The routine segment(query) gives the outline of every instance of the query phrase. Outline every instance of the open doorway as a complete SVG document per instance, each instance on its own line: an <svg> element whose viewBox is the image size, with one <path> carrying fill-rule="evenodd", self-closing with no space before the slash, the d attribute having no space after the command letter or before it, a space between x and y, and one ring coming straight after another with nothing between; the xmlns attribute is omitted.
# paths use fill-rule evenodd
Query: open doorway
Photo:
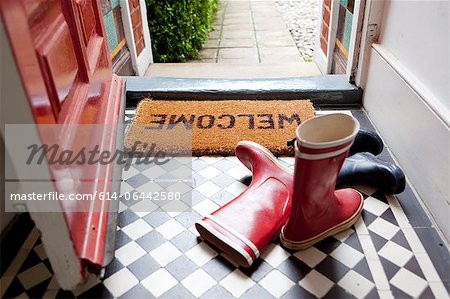
<svg viewBox="0 0 450 299"><path fill-rule="evenodd" d="M159 63L151 64L145 76L158 77L226 78L276 78L318 76L329 74L346 74L349 80L352 76L352 69L356 64L358 33L362 27L360 11L363 1L300 0L286 1L238 1L220 0L212 30L198 55L183 63Z"/></svg>

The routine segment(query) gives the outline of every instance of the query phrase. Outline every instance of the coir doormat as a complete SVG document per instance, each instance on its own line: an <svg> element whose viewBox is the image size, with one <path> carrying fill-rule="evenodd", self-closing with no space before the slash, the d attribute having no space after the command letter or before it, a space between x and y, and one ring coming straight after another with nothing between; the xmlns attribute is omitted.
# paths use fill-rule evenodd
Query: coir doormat
<svg viewBox="0 0 450 299"><path fill-rule="evenodd" d="M286 142L295 137L295 130L298 125L308 119L314 117L315 113L312 103L308 100L236 100L202 101L155 100L145 99L140 102L137 108L136 115L128 129L125 140L125 147L129 150L136 150L133 145L141 143L150 144L156 140L161 141L165 133L172 132L177 129L188 129L192 136L192 152L194 156L223 154L228 155L233 155L237 143L242 140L254 141L263 145L276 155L292 154L292 149L287 147ZM167 137L172 144L177 142L174 137ZM179 144L185 142L180 140Z"/></svg>

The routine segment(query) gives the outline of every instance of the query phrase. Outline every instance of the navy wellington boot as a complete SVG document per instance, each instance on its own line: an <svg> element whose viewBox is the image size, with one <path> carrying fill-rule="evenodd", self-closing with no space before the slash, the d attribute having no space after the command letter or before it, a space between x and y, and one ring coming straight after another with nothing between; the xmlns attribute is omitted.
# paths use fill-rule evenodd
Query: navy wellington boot
<svg viewBox="0 0 450 299"><path fill-rule="evenodd" d="M366 152L364 153L358 153L346 158L344 163L339 173L336 187L341 188L345 186L351 186L357 184L367 185L373 187L382 192L392 194L397 194L403 192L405 188L405 177L403 172L397 165L381 160L370 153Z"/></svg>

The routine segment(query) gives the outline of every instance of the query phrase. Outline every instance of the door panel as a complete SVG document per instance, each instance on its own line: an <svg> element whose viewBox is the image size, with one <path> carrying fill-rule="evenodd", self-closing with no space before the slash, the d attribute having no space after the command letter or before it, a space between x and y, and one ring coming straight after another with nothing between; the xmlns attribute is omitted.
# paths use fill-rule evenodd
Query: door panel
<svg viewBox="0 0 450 299"><path fill-rule="evenodd" d="M92 0L67 1L63 0L1 0L0 11L3 23L30 108L36 124L57 124L62 127L61 132L71 132L73 134L47 135L39 131L42 143L65 145L70 149L76 149L84 146L88 149L98 144L101 151L113 151L116 145L117 127L122 96L122 82L120 78L112 74L104 30L98 1ZM97 272L106 263L104 254L109 202L90 201L68 202L59 202L73 245L83 269L82 276L86 275L85 269ZM98 192L109 192L113 183L112 179L113 165L92 164L48 166L56 192L76 194L94 194ZM49 257L54 269L64 269L64 265L55 266L66 258L55 251L53 256ZM103 127L83 127L73 133L74 128L83 124L95 124ZM54 248L59 245L44 243L45 247ZM53 231L42 231L42 236L51 235ZM57 273L57 277L63 278L66 273ZM43 217L32 217L38 219Z"/></svg>
<svg viewBox="0 0 450 299"><path fill-rule="evenodd" d="M58 115L61 108L71 89L76 88L76 83L78 70L78 66L68 26L63 16L59 15L55 20L41 36L37 42L36 49L44 76L47 78L48 92L50 98L53 104L55 115Z"/></svg>

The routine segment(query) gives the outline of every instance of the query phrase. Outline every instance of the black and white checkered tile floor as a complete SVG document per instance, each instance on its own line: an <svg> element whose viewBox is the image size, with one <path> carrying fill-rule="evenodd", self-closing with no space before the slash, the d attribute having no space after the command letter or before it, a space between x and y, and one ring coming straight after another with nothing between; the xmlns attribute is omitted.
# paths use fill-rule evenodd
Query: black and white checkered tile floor
<svg viewBox="0 0 450 299"><path fill-rule="evenodd" d="M226 203L246 188L249 172L235 157L199 157L191 160L179 160L174 165L179 168L187 167L192 161L192 209L179 212L149 211L137 211L129 201L121 202L117 234L115 258L106 269L103 282L94 277L83 288L74 292L60 290L54 278L37 230L33 228L8 268L2 267L2 293L6 298L19 297L37 298L66 297L98 298L104 297L139 298L159 297L164 298L311 298L318 297L347 298L449 298L450 286L450 254L409 186L403 193L397 196L384 195L371 188L363 186L357 187L365 196L364 210L361 219L350 229L320 242L311 248L296 252L285 251L276 239L263 253L260 259L249 269L239 269L219 252L200 240L193 225L195 221ZM156 171L140 165L123 172L122 193L143 190L155 181ZM370 125L363 111L351 111L365 127ZM293 168L293 158L284 157L279 160ZM391 159L386 149L380 157ZM2 244L2 251L7 250L7 244ZM26 225L31 226L31 222L27 220Z"/></svg>

